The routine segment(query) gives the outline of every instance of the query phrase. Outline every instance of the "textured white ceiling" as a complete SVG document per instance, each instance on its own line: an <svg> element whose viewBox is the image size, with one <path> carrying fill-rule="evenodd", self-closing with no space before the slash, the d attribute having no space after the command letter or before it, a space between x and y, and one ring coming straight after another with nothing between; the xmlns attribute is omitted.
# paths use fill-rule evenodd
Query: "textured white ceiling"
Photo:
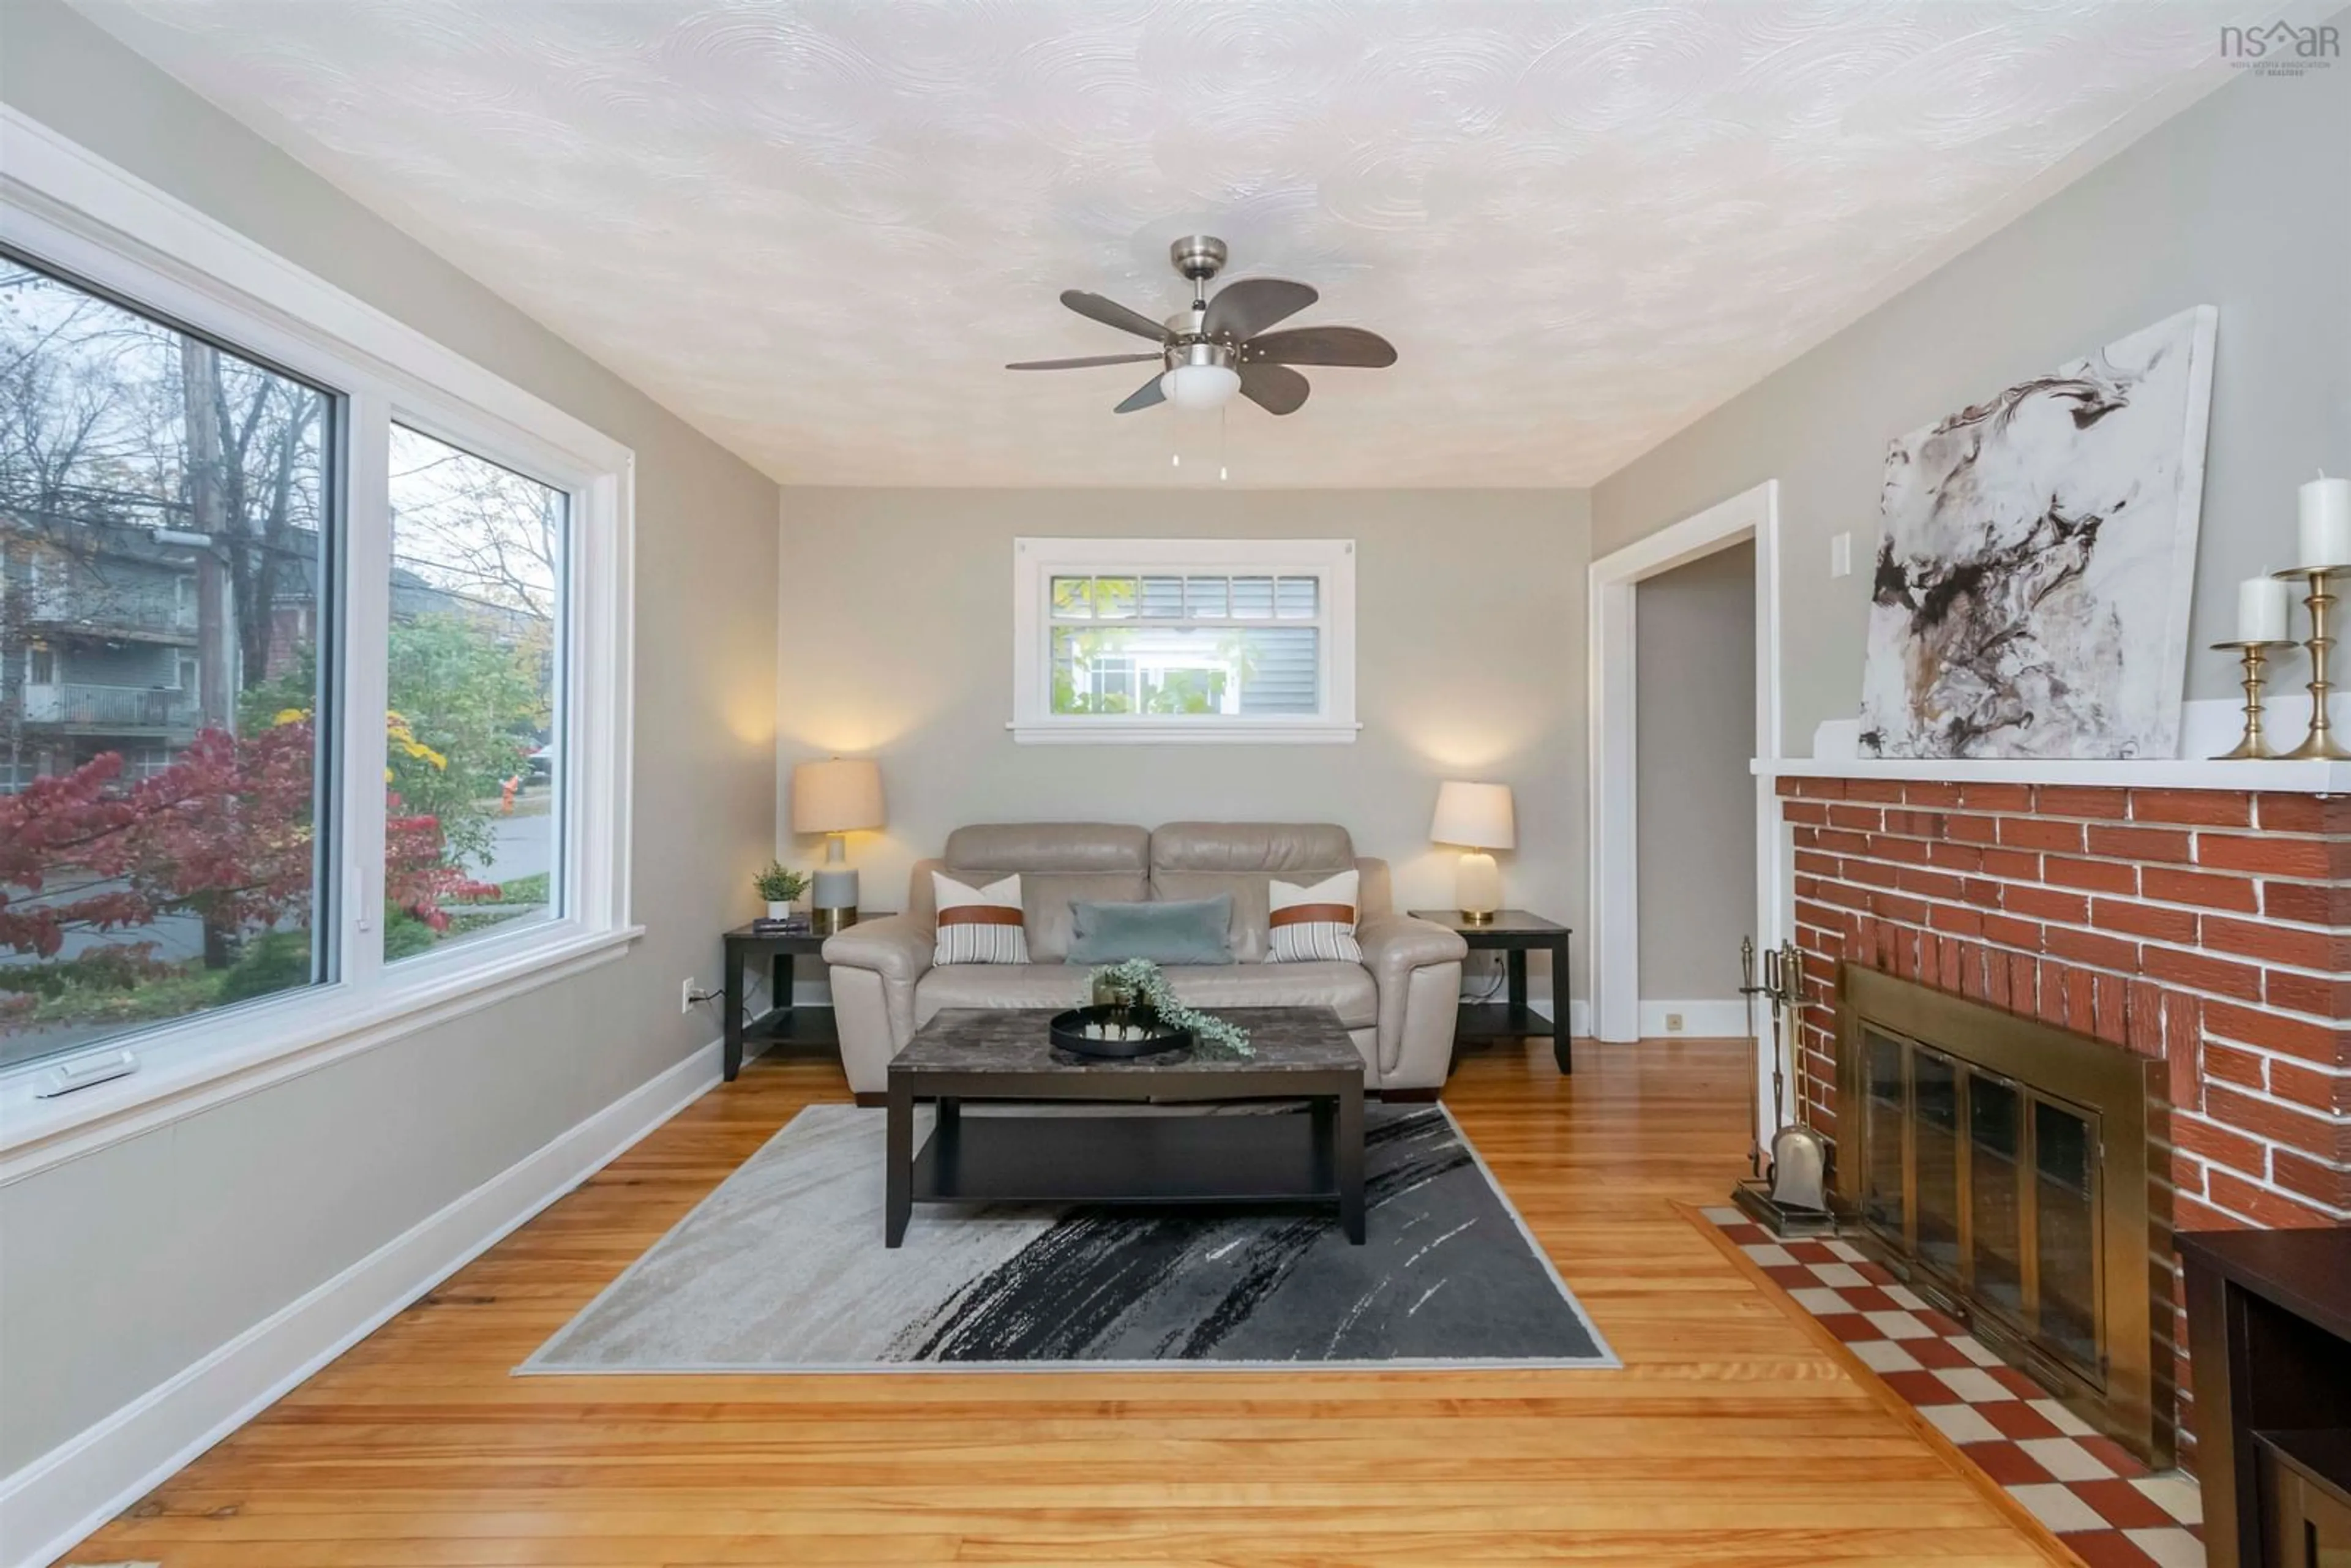
<svg viewBox="0 0 2351 1568"><path fill-rule="evenodd" d="M583 0L81 0L107 27L784 482L993 485L1169 483L1172 445L1213 457L1215 425L1109 409L1144 379L1136 366L1019 375L1004 361L1148 347L1061 308L1060 289L1093 289L1161 317L1185 298L1164 254L1176 235L1206 230L1232 243L1231 271L1309 281L1324 300L1291 322L1370 326L1401 350L1390 371L1311 370L1312 401L1285 420L1237 402L1225 432L1234 482L1259 485L1586 485L1752 382L1881 294L1889 279L2211 60L2228 0L1637 5L1307 0L970 0L939 5Z"/></svg>

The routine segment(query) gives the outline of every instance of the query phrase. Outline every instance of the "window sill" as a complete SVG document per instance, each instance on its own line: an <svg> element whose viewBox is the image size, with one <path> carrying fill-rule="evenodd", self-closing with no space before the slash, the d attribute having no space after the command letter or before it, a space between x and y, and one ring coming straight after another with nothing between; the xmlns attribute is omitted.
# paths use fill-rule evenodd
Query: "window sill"
<svg viewBox="0 0 2351 1568"><path fill-rule="evenodd" d="M0 1185L472 1012L584 972L623 956L643 927L628 926L607 931L553 930L483 953L478 958L435 965L409 983L378 991L366 1007L355 1009L340 986L325 986L281 1001L236 1009L227 1018L209 1017L181 1037L126 1042L140 1058L141 1070L128 1077L48 1100L35 1098L34 1090L50 1062L29 1064L0 1079Z"/></svg>
<svg viewBox="0 0 2351 1568"><path fill-rule="evenodd" d="M1310 744L1353 744L1362 727L1355 722L1316 720L1295 721L1072 720L1013 721L1006 726L1019 745Z"/></svg>

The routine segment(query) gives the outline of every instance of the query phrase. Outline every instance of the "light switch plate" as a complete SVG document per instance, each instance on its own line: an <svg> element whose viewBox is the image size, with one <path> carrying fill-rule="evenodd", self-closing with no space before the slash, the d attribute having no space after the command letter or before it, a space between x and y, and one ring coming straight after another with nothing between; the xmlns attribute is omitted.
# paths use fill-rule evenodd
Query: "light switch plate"
<svg viewBox="0 0 2351 1568"><path fill-rule="evenodd" d="M1833 579L1850 576L1852 572L1852 536L1849 530L1834 535L1830 542L1830 574Z"/></svg>

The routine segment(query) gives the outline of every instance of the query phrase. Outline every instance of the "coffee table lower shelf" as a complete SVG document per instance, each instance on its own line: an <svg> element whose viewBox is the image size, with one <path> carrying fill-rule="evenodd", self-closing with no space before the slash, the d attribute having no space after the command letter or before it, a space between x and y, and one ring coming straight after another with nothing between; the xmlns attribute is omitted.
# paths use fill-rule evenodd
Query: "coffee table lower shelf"
<svg viewBox="0 0 2351 1568"><path fill-rule="evenodd" d="M1117 1205L1336 1205L1343 1231L1356 1245L1365 1241L1364 1059L1331 1008L1228 1009L1222 1015L1250 1039L1247 1056L1201 1056L1187 1049L1128 1061L1098 1062L1061 1051L1050 1042L1050 1009L943 1009L919 1027L887 1066L884 1245L901 1246L915 1203L1032 1202ZM933 1104L938 1117L929 1140L916 1149L916 1104Z"/></svg>
<svg viewBox="0 0 2351 1568"><path fill-rule="evenodd" d="M898 1246L912 1203L1021 1202L1171 1206L1239 1206L1328 1205L1335 1207L1352 1243L1364 1240L1361 1162L1342 1162L1336 1102L1318 1102L1308 1113L1229 1115L962 1115L956 1102L944 1101L936 1127L912 1161L905 1206L892 1203L885 1244Z"/></svg>

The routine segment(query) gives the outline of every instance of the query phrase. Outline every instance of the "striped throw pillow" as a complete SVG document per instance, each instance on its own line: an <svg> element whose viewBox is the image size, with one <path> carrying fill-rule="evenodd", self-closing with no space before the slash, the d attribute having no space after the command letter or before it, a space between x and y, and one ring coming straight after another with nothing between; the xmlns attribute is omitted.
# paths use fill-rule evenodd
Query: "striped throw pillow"
<svg viewBox="0 0 2351 1568"><path fill-rule="evenodd" d="M1274 880L1269 885L1269 962L1343 961L1361 963L1364 956L1355 936L1359 873L1351 869L1308 887Z"/></svg>
<svg viewBox="0 0 2351 1568"><path fill-rule="evenodd" d="M934 965L993 964L1025 964L1029 962L1019 875L1014 874L977 889L934 871L936 923Z"/></svg>

